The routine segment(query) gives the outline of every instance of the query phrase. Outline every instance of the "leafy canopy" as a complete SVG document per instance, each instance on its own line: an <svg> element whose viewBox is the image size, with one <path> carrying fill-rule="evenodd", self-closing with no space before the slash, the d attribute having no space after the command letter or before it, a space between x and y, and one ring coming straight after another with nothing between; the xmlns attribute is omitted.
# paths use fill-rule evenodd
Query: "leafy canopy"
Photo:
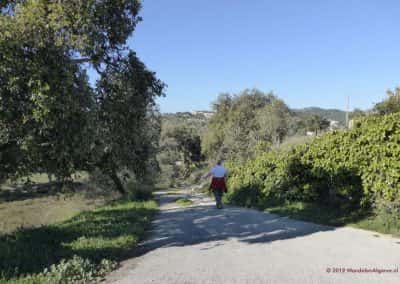
<svg viewBox="0 0 400 284"><path fill-rule="evenodd" d="M1 172L0 178L37 172L45 172L56 175L60 180L65 180L76 170L89 170L98 167L112 176L119 189L123 192L117 173L124 168L142 177L147 170L147 165L154 155L159 130L155 97L162 95L164 84L155 77L125 43L141 19L138 15L141 5L139 0L121 0L117 1L103 0L24 0L4 1L0 2L0 149ZM89 68L96 70L100 78L95 89L89 83L87 73Z"/></svg>

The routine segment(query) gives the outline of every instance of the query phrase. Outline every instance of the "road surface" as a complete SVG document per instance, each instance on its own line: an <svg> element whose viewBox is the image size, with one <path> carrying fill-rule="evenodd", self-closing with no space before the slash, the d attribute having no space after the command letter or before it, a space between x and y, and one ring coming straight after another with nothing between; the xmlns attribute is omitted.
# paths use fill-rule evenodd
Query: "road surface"
<svg viewBox="0 0 400 284"><path fill-rule="evenodd" d="M210 198L200 194L188 195L196 203L192 206L185 208L178 207L174 202L178 196L159 191L158 196L161 206L161 212L155 220L150 238L141 244L137 252L138 256L123 262L120 269L111 274L107 283L154 283L158 284L195 283L205 284L210 283L346 283L400 283L400 239L395 238L368 231L350 228L337 228L299 221L250 209L231 207L220 210L216 209Z"/></svg>

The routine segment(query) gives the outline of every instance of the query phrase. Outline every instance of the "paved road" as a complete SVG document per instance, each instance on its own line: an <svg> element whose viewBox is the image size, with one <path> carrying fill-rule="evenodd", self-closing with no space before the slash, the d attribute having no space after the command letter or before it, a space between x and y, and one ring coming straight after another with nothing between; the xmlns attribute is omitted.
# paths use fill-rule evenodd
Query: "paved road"
<svg viewBox="0 0 400 284"><path fill-rule="evenodd" d="M154 229L150 238L139 247L139 257L124 261L121 268L111 275L108 280L109 283L158 283L162 284L189 283L321 283L400 283L400 272L348 272L347 269L396 269L400 268L400 239L392 238L367 231L349 228L336 228L298 221L249 209L230 207L220 210L215 209L211 200L204 196L191 196L195 201L195 206L187 208L177 208L172 201L177 197L159 193L162 211L154 222ZM332 270L343 268L345 272L336 272Z"/></svg>

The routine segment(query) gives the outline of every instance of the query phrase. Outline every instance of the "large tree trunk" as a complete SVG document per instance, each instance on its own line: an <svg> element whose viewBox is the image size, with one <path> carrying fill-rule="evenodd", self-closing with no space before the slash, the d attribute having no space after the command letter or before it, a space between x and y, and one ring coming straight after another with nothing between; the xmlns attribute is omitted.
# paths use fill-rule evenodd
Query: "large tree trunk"
<svg viewBox="0 0 400 284"><path fill-rule="evenodd" d="M111 159L110 157L110 153L105 153L99 162L97 162L96 166L105 174L109 176L113 182L118 192L119 192L123 195L126 195L127 193L119 177L118 176L116 169L117 168L115 164Z"/></svg>
<svg viewBox="0 0 400 284"><path fill-rule="evenodd" d="M112 180L114 183L116 187L116 188L122 195L126 195L127 193L124 187L115 170L112 170L109 175Z"/></svg>

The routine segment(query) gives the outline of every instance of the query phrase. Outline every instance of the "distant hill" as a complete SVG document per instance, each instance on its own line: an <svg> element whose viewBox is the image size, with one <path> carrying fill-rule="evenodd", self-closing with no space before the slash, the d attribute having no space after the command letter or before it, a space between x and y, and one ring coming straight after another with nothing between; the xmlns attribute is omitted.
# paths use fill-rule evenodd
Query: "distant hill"
<svg viewBox="0 0 400 284"><path fill-rule="evenodd" d="M186 123L193 125L202 129L207 123L213 114L213 112L207 111L196 111L194 112L187 112L167 113L163 114L163 121L175 124ZM342 110L336 109L325 109L317 107L306 107L308 108L296 109L291 109L294 113L296 115L302 118L313 115L317 115L329 120L333 120L338 121L341 126L345 125L346 116L346 112Z"/></svg>
<svg viewBox="0 0 400 284"><path fill-rule="evenodd" d="M187 124L196 128L199 130L201 130L205 128L209 120L213 114L213 112L207 111L195 111L193 112L187 112L167 113L163 114L162 117L163 122L169 124L176 124L174 125L183 124Z"/></svg>
<svg viewBox="0 0 400 284"><path fill-rule="evenodd" d="M306 116L313 115L317 115L329 120L333 120L338 121L341 125L345 125L346 119L346 112L342 110L336 109L325 109L317 107L306 107L308 108L296 109L292 109L295 114L301 117Z"/></svg>

